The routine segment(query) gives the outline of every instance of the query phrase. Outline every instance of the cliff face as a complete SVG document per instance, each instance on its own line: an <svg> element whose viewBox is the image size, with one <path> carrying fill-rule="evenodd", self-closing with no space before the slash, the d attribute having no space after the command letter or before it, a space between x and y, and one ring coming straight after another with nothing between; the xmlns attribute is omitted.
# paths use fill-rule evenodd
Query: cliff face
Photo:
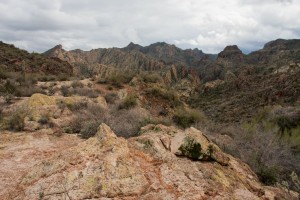
<svg viewBox="0 0 300 200"><path fill-rule="evenodd" d="M266 187L259 182L256 176L246 164L222 152L216 145L211 142L199 131L193 128L183 131L175 128L158 125L149 125L141 129L141 136L127 140L117 137L106 124L101 124L95 137L89 139L55 154L51 157L46 158L32 167L23 168L24 175L18 180L10 180L15 182L15 186L1 192L1 199L36 199L40 198L51 199L60 199L64 198L75 199L102 199L106 198L121 199L227 199L298 199L298 194L271 187ZM19 156L29 152L21 149ZM2 152L4 156L9 152ZM21 161L26 158L21 156Z"/></svg>

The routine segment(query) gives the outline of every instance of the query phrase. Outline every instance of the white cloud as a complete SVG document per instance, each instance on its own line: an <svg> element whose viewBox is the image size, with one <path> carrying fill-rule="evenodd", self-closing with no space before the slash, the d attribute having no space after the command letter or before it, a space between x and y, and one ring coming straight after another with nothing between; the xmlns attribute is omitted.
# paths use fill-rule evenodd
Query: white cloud
<svg viewBox="0 0 300 200"><path fill-rule="evenodd" d="M86 50L93 48L117 46L121 47L126 45L131 41L145 45L159 41L165 41L186 48L198 48L207 52L216 53L222 50L226 45L235 44L247 51L255 50L262 47L263 43L279 38L299 38L300 16L299 18L300 1L284 0L230 0L226 1L208 0L150 0L129 0L125 1L119 0L106 1L102 0L54 0L50 1L36 0L0 0L0 40L15 44L30 51L44 51L59 43L63 44L68 49L80 48Z"/></svg>

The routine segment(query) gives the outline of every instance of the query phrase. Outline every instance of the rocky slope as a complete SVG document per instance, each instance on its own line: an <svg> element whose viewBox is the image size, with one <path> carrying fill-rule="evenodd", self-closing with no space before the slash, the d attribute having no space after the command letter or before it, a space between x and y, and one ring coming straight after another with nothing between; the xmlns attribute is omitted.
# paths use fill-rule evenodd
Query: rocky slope
<svg viewBox="0 0 300 200"><path fill-rule="evenodd" d="M222 152L216 145L212 143L199 131L193 128L183 131L175 128L158 125L149 125L141 129L141 136L127 140L117 137L106 124L101 124L95 137L86 140L73 147L64 146L65 149L49 157L40 156L40 162L34 165L23 165L22 172L18 171L19 179L3 179L0 197L4 199L132 199L247 199L297 199L299 195L293 192L287 192L278 188L264 186L258 180L256 176L246 164ZM28 151L21 148L16 158L15 151L13 156L9 156L13 147L4 145L1 149L1 162L23 162L27 159ZM30 148L40 148L37 143ZM36 155L30 159L37 159ZM76 144L70 143L69 146Z"/></svg>
<svg viewBox="0 0 300 200"><path fill-rule="evenodd" d="M205 111L208 116L215 121L230 122L242 121L251 119L259 109L265 106L278 104L291 105L299 101L300 91L299 92L300 52L300 40L287 40L279 39L268 43L264 47L264 48L246 55L235 45L228 46L213 59L213 55L205 54L197 49L191 50L183 50L174 46L162 42L143 47L137 44L131 43L126 48L98 49L85 52L80 50L68 51L63 50L60 45L44 54L53 57L57 57L69 62L78 68L91 69L102 78L108 77L115 72L116 69L121 70L123 74L129 74L128 71L134 70L135 75L139 71L155 71L161 75L165 84L173 86L177 85L176 89L181 88L187 88L194 97L186 99L193 107L197 107Z"/></svg>
<svg viewBox="0 0 300 200"><path fill-rule="evenodd" d="M153 72L154 71L161 75L167 84L172 83L178 83L182 79L186 79L193 83L199 83L200 81L195 69L191 68L186 65L180 64L177 62L171 62L167 63L164 59L158 58L155 56L151 56L144 52L144 50L139 51L139 47L135 48L133 44L125 48L121 49L117 48L101 49L96 49L89 51L76 50L70 51L64 50L61 45L55 47L44 53L46 56L59 58L70 63L75 67L78 74L84 74L87 70L92 72L89 74L97 74L101 77L107 77L116 71L122 71L119 73L125 73L132 72L137 74L141 71ZM174 59L179 55L170 53L172 54L170 59ZM171 52L161 50L159 51L164 53ZM173 77L169 77L171 73Z"/></svg>
<svg viewBox="0 0 300 200"><path fill-rule="evenodd" d="M257 113L257 111L265 106L281 104L282 105L293 105L300 100L299 80L300 76L300 40L284 40L280 39L266 44L263 49L252 53L248 55L244 55L236 46L229 46L219 53L215 63L211 63L206 59L200 61L199 73L206 82L195 96L190 102L193 106L201 108L213 119L217 121L228 122L232 122L250 119Z"/></svg>
<svg viewBox="0 0 300 200"><path fill-rule="evenodd" d="M22 71L28 73L41 73L57 75L62 73L70 75L73 73L73 67L69 63L57 58L49 58L40 54L34 53L28 53L27 51L19 49L11 45L1 42L0 43L0 70L10 71L15 72L15 71L19 72Z"/></svg>

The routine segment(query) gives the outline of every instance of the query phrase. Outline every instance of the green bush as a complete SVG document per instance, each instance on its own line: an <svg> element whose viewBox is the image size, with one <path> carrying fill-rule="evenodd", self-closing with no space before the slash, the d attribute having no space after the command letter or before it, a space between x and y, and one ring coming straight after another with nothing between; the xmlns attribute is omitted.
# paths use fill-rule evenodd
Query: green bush
<svg viewBox="0 0 300 200"><path fill-rule="evenodd" d="M261 166L261 167L257 172L257 174L259 178L264 184L269 185L274 185L278 180L278 169L277 171L276 167L271 167Z"/></svg>
<svg viewBox="0 0 300 200"><path fill-rule="evenodd" d="M179 149L183 155L184 155L192 159L196 160L202 157L203 156L201 152L202 148L201 149L201 144L197 142L192 138L186 136L184 144L179 147Z"/></svg>
<svg viewBox="0 0 300 200"><path fill-rule="evenodd" d="M120 103L119 108L120 109L127 109L135 107L137 104L137 99L138 99L136 95L129 95Z"/></svg>

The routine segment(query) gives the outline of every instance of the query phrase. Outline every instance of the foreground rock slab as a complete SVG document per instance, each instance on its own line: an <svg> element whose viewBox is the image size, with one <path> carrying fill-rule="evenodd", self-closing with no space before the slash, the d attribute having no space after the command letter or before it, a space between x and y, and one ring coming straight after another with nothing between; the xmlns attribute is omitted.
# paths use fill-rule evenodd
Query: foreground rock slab
<svg viewBox="0 0 300 200"><path fill-rule="evenodd" d="M212 143L199 131L193 128L183 131L173 127L168 127L161 125L149 125L143 128L140 136L126 140L115 135L107 125L101 124L98 129L96 136L73 146L60 151L51 157L47 157L34 165L21 177L17 180L14 189L5 193L1 193L0 199L16 199L20 200L43 199L53 200L58 199L134 199L154 199L171 200L180 199L184 200L211 199L298 199L298 194L291 192L289 193L281 189L262 185L256 176L246 164L222 152L216 145ZM193 144L197 148L188 148L188 144ZM192 154L188 153L192 149Z"/></svg>

